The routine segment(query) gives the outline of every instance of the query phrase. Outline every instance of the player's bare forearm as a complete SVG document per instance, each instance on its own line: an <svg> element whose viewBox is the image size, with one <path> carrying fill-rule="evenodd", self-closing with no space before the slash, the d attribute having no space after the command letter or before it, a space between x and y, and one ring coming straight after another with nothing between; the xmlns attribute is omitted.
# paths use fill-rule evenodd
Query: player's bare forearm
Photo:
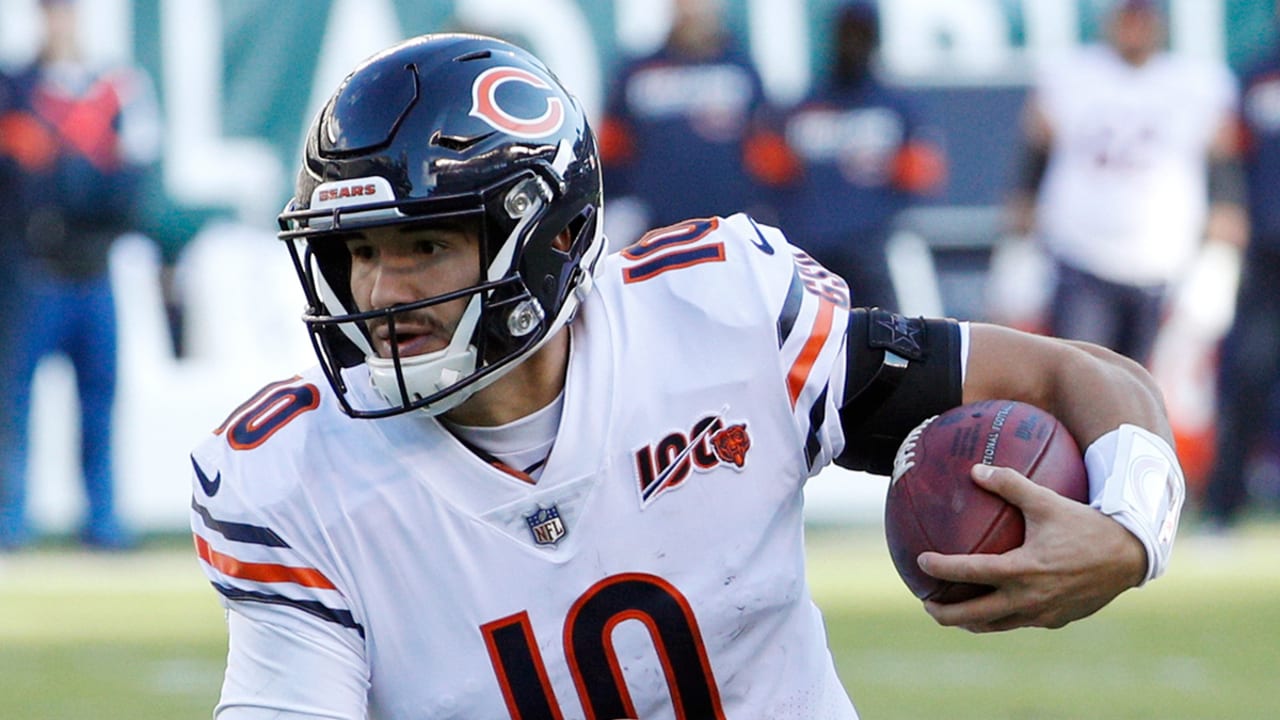
<svg viewBox="0 0 1280 720"><path fill-rule="evenodd" d="M1097 345L1048 338L993 325L974 323L971 328L971 347L964 391L964 402L995 398L1013 399L1031 403L1050 411L1066 425L1082 449L1088 447L1093 441L1126 422L1152 431L1172 443L1172 436L1159 388L1146 370L1131 360Z"/></svg>

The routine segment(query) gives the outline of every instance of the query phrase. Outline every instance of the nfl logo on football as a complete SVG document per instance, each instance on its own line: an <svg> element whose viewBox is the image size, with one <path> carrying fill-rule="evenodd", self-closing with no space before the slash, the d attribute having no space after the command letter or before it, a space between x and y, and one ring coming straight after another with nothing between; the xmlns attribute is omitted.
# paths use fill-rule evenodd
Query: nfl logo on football
<svg viewBox="0 0 1280 720"><path fill-rule="evenodd" d="M549 508L539 508L534 514L526 516L526 520L532 533L535 542L540 545L554 545L566 535L566 529L559 515L557 507L553 505Z"/></svg>

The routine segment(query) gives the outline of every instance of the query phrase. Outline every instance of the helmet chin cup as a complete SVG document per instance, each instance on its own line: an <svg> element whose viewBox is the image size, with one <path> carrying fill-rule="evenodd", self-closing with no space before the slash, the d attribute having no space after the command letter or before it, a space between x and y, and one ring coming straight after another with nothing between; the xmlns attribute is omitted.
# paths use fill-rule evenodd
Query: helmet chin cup
<svg viewBox="0 0 1280 720"><path fill-rule="evenodd" d="M460 351L449 348L397 360L370 355L365 359L373 385L393 407L409 406L447 388L472 375L476 368L476 348L470 345ZM431 415L447 412L464 402L481 387L474 384L454 391L435 402L423 405L419 408ZM405 389L402 394L401 380Z"/></svg>

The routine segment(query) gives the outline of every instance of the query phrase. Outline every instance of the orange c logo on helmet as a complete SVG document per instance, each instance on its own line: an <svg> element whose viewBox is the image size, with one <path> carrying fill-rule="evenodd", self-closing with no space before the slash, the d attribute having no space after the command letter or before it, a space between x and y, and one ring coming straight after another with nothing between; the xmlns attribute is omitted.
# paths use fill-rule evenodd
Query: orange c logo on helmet
<svg viewBox="0 0 1280 720"><path fill-rule="evenodd" d="M499 131L524 138L540 138L553 134L561 128L565 119L565 109L562 100L554 94L553 87L535 74L515 67L494 67L483 72L474 81L472 90L473 104L469 114L479 118ZM512 115L501 107L497 99L497 91L504 83L517 82L548 91L545 110L541 116L529 118Z"/></svg>

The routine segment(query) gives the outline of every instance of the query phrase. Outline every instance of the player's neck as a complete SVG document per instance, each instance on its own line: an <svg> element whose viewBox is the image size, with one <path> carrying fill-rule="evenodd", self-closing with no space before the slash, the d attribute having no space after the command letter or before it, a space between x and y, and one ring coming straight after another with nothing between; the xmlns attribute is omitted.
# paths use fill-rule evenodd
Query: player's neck
<svg viewBox="0 0 1280 720"><path fill-rule="evenodd" d="M539 350L491 385L481 390L461 405L444 416L450 421L463 426L482 427L505 425L527 416L545 407L555 400L564 387L569 355L569 332L567 327L562 329Z"/></svg>
<svg viewBox="0 0 1280 720"><path fill-rule="evenodd" d="M1158 47L1133 44L1129 45L1118 43L1113 43L1111 49L1122 61L1134 68L1139 68L1143 66L1160 51Z"/></svg>
<svg viewBox="0 0 1280 720"><path fill-rule="evenodd" d="M1141 68L1155 55L1154 51L1136 50L1135 51L1121 52L1120 55L1126 63L1135 68Z"/></svg>

